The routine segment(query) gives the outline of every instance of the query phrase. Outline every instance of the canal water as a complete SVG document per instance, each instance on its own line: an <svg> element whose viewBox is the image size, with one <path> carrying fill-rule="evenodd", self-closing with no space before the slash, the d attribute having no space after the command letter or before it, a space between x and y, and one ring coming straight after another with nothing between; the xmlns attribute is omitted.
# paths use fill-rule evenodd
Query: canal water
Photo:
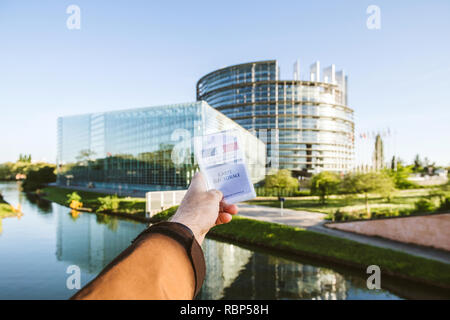
<svg viewBox="0 0 450 320"><path fill-rule="evenodd" d="M91 280L117 255L130 244L131 240L145 228L145 224L109 216L86 213L74 214L67 207L30 197L19 191L16 183L0 182L0 190L5 200L15 206L21 205L24 216L5 218L0 222L0 299L67 299L75 293L76 289L68 289L66 283L69 276L67 270L69 266L76 265L81 269L81 286L86 285ZM348 271L287 257L281 257L268 252L209 239L206 239L203 245L207 266L207 277L198 299L398 299L406 297L387 290L367 290L365 275L358 275Z"/></svg>

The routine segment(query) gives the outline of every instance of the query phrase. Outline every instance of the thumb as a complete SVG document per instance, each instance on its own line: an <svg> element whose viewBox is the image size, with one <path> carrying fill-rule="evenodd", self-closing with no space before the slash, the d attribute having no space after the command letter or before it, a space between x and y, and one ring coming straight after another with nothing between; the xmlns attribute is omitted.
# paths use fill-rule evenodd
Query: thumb
<svg viewBox="0 0 450 320"><path fill-rule="evenodd" d="M188 189L189 192L193 192L197 193L198 192L206 192L207 190L206 180L205 179L203 173L199 172L197 172L194 176Z"/></svg>

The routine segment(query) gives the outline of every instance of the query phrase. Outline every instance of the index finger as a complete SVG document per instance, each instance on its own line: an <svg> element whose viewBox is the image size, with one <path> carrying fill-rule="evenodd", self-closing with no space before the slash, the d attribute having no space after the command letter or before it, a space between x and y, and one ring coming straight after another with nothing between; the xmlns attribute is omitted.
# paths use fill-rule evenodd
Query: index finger
<svg viewBox="0 0 450 320"><path fill-rule="evenodd" d="M238 213L238 207L234 204L228 204L224 201L222 200L220 204L221 211L229 213L233 215Z"/></svg>

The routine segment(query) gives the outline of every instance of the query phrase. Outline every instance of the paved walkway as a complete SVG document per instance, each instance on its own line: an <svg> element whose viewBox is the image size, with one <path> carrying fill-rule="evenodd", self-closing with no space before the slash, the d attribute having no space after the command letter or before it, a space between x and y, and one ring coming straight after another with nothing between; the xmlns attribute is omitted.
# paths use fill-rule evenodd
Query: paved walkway
<svg viewBox="0 0 450 320"><path fill-rule="evenodd" d="M349 232L331 229L324 226L325 221L322 219L327 215L320 213L283 209L270 207L244 204L239 204L239 215L245 217L268 222L284 224L291 226L304 228L308 230L355 241L366 244L401 251L413 255L439 261L450 264L450 252L409 244L399 242L387 239L376 237L372 237Z"/></svg>

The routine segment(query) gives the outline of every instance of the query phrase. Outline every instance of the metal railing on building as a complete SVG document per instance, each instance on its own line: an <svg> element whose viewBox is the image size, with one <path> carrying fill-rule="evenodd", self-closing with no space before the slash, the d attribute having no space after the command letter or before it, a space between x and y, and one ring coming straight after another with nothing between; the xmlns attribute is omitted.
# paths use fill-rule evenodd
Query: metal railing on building
<svg viewBox="0 0 450 320"><path fill-rule="evenodd" d="M156 214L175 205L179 205L187 191L188 190L176 190L172 191L154 191L146 193L146 216L151 217Z"/></svg>

